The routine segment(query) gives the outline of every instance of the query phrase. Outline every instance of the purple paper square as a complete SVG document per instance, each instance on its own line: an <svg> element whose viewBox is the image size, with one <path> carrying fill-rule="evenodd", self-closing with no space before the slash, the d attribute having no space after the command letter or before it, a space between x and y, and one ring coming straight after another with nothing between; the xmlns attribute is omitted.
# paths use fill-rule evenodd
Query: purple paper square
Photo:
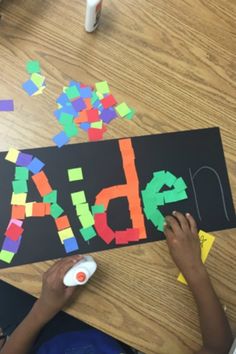
<svg viewBox="0 0 236 354"><path fill-rule="evenodd" d="M100 115L100 117L104 122L108 124L109 122L117 117L117 114L114 108L112 107L111 107L107 109L103 109L103 110Z"/></svg>
<svg viewBox="0 0 236 354"><path fill-rule="evenodd" d="M17 241L13 241L13 240L7 237L4 240L2 247L2 249L10 252L17 253L18 250L21 242L22 237L18 238L18 240Z"/></svg>
<svg viewBox="0 0 236 354"><path fill-rule="evenodd" d="M10 99L11 100L0 100L0 111L14 111L14 101Z"/></svg>
<svg viewBox="0 0 236 354"><path fill-rule="evenodd" d="M71 102L73 107L77 112L81 111L86 108L86 104L84 102L82 98L79 98Z"/></svg>
<svg viewBox="0 0 236 354"><path fill-rule="evenodd" d="M16 162L16 165L19 166L25 167L29 165L33 157L32 155L25 153L20 152Z"/></svg>

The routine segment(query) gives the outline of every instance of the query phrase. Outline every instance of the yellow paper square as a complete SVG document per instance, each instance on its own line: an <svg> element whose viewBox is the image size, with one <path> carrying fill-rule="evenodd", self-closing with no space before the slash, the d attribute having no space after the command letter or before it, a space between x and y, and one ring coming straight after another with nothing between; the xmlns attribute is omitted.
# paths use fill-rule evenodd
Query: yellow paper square
<svg viewBox="0 0 236 354"><path fill-rule="evenodd" d="M16 149L12 148L10 148L5 158L7 160L11 162L16 163L17 160L20 152Z"/></svg>
<svg viewBox="0 0 236 354"><path fill-rule="evenodd" d="M205 263L211 248L212 248L215 238L214 236L205 232L201 230L200 229L199 234L201 249L201 258L203 263ZM182 273L180 273L177 279L177 280L186 285L187 285L187 283Z"/></svg>
<svg viewBox="0 0 236 354"><path fill-rule="evenodd" d="M28 217L32 216L33 204L36 202L29 202L31 203L26 203L25 206L25 213L26 217Z"/></svg>
<svg viewBox="0 0 236 354"><path fill-rule="evenodd" d="M58 232L58 234L62 243L64 243L62 242L66 239L68 239L74 236L72 228L68 228L63 230L62 230Z"/></svg>
<svg viewBox="0 0 236 354"><path fill-rule="evenodd" d="M15 194L14 193L12 194L11 205L25 205L26 201L27 193L23 193Z"/></svg>

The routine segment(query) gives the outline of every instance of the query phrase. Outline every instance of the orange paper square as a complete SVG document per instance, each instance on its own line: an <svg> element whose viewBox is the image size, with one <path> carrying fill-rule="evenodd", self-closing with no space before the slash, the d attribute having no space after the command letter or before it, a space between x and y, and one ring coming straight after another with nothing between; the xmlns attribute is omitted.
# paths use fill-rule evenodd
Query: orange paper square
<svg viewBox="0 0 236 354"><path fill-rule="evenodd" d="M68 217L65 215L60 217L56 219L55 218L56 227L57 225L57 230L63 230L70 227L70 225Z"/></svg>
<svg viewBox="0 0 236 354"><path fill-rule="evenodd" d="M13 205L12 207L12 211L11 218L14 219L25 219L25 206L23 205Z"/></svg>
<svg viewBox="0 0 236 354"><path fill-rule="evenodd" d="M45 216L45 203L34 203L33 205L32 212L32 216L38 217L42 217Z"/></svg>

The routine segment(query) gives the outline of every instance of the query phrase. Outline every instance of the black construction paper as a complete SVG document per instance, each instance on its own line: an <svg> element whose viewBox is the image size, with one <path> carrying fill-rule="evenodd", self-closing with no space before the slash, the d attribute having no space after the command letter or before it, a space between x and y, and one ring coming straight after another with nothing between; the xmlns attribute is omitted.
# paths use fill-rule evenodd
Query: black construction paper
<svg viewBox="0 0 236 354"><path fill-rule="evenodd" d="M163 170L169 171L178 177L182 177L187 185L188 199L181 201L164 205L160 210L164 216L175 210L191 213L196 219L199 228L207 232L235 227L235 212L232 199L219 129L213 128L130 138L135 154L135 162L140 185L140 199L141 192L152 179L153 172ZM58 190L58 203L62 206L69 218L80 248L79 253L88 253L125 246L117 246L113 240L109 246L98 236L85 243L79 231L81 226L71 201L71 193L81 190L85 191L87 202L92 206L95 201L96 196L103 188L126 183L122 165L121 155L117 139L106 141L68 145L60 149L56 147L47 147L23 150L37 157L46 164L44 170L52 187ZM51 215L43 218L30 217L25 219L23 224L24 232L20 248L10 265L0 261L1 268L57 258L67 256L59 239L54 221ZM1 229L0 246L4 239L4 233L10 219L11 209L10 205L15 165L5 160L6 152L1 152L0 157L0 225ZM115 230L122 230L132 227L128 209L128 203L126 198L111 200L108 209L108 224ZM147 239L127 244L132 245L165 239L163 233L159 231L144 215L147 234ZM80 181L68 182L67 170L75 167L82 167L84 179ZM32 181L29 180L29 193L26 201L42 201Z"/></svg>

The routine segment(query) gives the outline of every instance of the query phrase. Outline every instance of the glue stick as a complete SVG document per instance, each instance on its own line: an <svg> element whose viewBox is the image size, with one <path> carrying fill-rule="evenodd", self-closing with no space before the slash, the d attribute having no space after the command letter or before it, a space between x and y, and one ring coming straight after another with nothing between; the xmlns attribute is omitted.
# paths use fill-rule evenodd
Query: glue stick
<svg viewBox="0 0 236 354"><path fill-rule="evenodd" d="M95 30L97 27L98 26L101 14L102 4L102 0L86 0L86 8L85 25L85 29L87 32L91 32Z"/></svg>

